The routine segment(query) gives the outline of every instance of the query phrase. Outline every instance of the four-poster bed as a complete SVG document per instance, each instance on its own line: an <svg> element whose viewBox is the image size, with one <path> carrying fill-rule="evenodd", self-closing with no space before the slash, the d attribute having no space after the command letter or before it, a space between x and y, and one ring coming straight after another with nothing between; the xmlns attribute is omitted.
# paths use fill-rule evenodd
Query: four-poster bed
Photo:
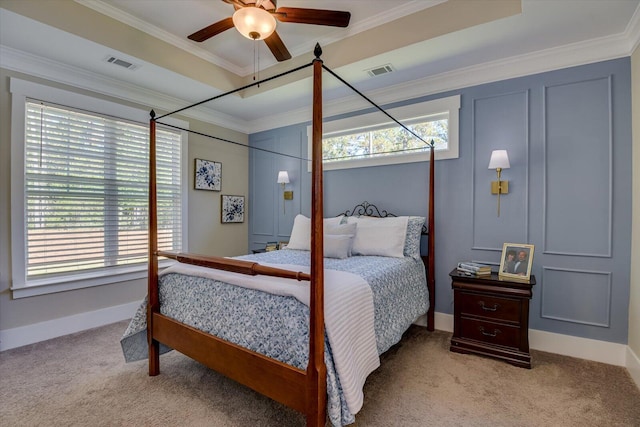
<svg viewBox="0 0 640 427"><path fill-rule="evenodd" d="M345 378L334 379L336 372L345 371L344 362L338 362L339 350L336 341L331 341L329 325L334 321L324 315L337 310L338 303L329 296L337 288L334 276L341 281L352 276L336 276L337 271L324 269L326 264L346 275L351 271L363 271L364 278L371 283L370 298L377 301L388 291L377 291L384 285L369 271L386 268L385 276L398 277L391 300L406 300L407 307L392 307L392 320L385 320L371 307L370 322L375 325L376 338L381 341L379 331L389 326L398 331L377 344L376 356L398 340L411 322L428 309L428 329L433 330L435 297L434 246L434 157L432 144L430 157L428 222L425 226L428 236L428 255L420 257L418 236L418 256L413 258L401 255L386 262L380 257L362 257L364 264L351 260L344 268L341 260L325 258L325 229L330 227L323 217L322 142L322 70L321 52L318 45L311 65L313 69L313 116L310 239L310 253L293 249L278 251L287 260L278 262L273 253L261 254L235 259L171 253L158 250L157 209L155 153L155 116L150 121L149 253L148 276L148 301L146 307L146 328L150 376L158 375L161 346L174 349L239 382L273 399L305 414L307 426L325 426L327 410L327 386L329 382L331 405L338 395L341 402L348 399ZM283 295L289 295L289 290L303 286L302 305L297 300L295 309L286 309L307 318L302 322L305 356L301 359L294 348L289 354L278 348L270 358L269 345L261 343L253 350L233 341L233 337L225 339L224 332L216 334L203 332L217 327L199 327L210 320L193 319L191 314L184 315L187 320L177 320L166 311L180 311L182 302L174 304L170 297L173 287L195 293L203 280L216 280L220 283L214 292L227 293L241 305L246 303L235 292L261 292L248 297L267 307L275 304L276 295L264 296L264 292L223 287L225 282L233 283L237 279L222 280L237 273L248 276L247 281L261 281L265 277L288 283ZM158 257L172 258L195 269L206 267L205 273L195 273L187 284L171 282L181 273L180 268L168 274L162 273L164 289L159 286ZM357 383L361 389L365 376L378 366L372 361ZM428 299L423 304L410 306L414 300ZM353 415L342 415L342 422L352 420ZM278 332L263 325L266 334ZM372 215L366 210L351 215ZM223 273L209 273L211 267ZM276 358L296 361L288 364ZM294 271L285 267L291 261ZM263 310L263 305L257 305L255 310ZM193 274L187 269L182 272L187 275ZM299 316L290 322L301 322ZM423 288L426 280L428 295ZM339 366L333 367L334 358ZM290 296L284 302L290 304ZM288 325L278 329L290 329ZM328 372L327 361L331 364Z"/></svg>

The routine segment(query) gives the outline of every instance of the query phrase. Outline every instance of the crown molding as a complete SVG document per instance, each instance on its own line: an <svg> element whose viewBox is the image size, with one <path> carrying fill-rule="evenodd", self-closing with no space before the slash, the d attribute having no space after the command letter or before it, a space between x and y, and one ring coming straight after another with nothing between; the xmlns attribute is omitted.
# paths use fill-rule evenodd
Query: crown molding
<svg viewBox="0 0 640 427"><path fill-rule="evenodd" d="M204 49L199 47L186 39L178 37L158 27L125 12L101 0L73 0L78 3L148 34L152 36L213 64L221 67L237 75L243 75L245 69L234 64Z"/></svg>
<svg viewBox="0 0 640 427"><path fill-rule="evenodd" d="M628 38L629 42L629 56L639 47L640 43L640 7L637 7L626 29L624 35Z"/></svg>
<svg viewBox="0 0 640 427"><path fill-rule="evenodd" d="M148 34L227 70L241 77L245 77L254 73L253 65L245 67L238 66L206 50L199 47L186 39L177 36L121 10L107 3L103 0L73 0L76 2ZM316 43L325 46L343 39L402 17L445 2L447 0L413 0L362 21L347 28L345 32L335 32L319 39L290 50L293 57L312 52ZM273 59L264 59L261 67L265 69L278 63Z"/></svg>
<svg viewBox="0 0 640 427"><path fill-rule="evenodd" d="M143 105L152 106L158 110L174 111L183 107L188 101L167 95L95 73L8 47L0 45L0 67L58 83ZM199 106L179 113L183 116L209 123L246 134L247 122L203 106Z"/></svg>
<svg viewBox="0 0 640 427"><path fill-rule="evenodd" d="M625 33L575 43L462 68L368 92L367 96L374 99L381 106L394 102L412 99L467 87L582 65L630 56L640 37L639 7ZM311 106L248 122L248 134L309 121L311 120ZM363 109L361 99L357 94L334 101L325 102L323 116L328 117Z"/></svg>
<svg viewBox="0 0 640 427"><path fill-rule="evenodd" d="M375 98L380 105L416 98L487 83L628 56L637 48L640 41L640 8L638 8L624 33L563 46L462 68L368 92L367 96ZM184 107L186 101L71 66L6 47L0 45L0 66L8 69L144 105L151 105L171 111ZM310 121L312 113L310 106L264 117L258 120L245 121L203 106L184 111L181 115L248 134ZM324 108L325 118L362 109L362 104L358 95L353 95L337 100L326 102ZM75 0L83 3L89 0Z"/></svg>

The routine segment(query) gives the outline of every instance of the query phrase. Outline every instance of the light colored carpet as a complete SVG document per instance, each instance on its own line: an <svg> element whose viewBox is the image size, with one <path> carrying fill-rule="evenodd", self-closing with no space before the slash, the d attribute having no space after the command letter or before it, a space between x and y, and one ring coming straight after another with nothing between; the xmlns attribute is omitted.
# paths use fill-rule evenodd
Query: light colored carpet
<svg viewBox="0 0 640 427"><path fill-rule="evenodd" d="M118 340L126 328L126 321L115 324L0 353L0 425L7 426L304 426L304 416L229 380L176 352L161 356L161 375L148 377L146 361L124 364ZM420 327L412 327L400 343L382 357L382 366L369 377L365 386L365 403L352 426L640 426L640 392L624 368L541 352L533 351L533 370L518 368L496 360L448 352L450 334L439 331L431 333Z"/></svg>

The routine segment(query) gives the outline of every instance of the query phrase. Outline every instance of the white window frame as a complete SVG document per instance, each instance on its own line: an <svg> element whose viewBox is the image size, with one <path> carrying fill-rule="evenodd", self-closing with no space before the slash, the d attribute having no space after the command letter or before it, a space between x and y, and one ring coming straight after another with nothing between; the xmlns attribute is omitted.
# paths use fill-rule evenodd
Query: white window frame
<svg viewBox="0 0 640 427"><path fill-rule="evenodd" d="M448 114L448 148L444 150L435 150L435 160L459 158L459 122L460 94L448 97L407 105L386 110L390 115L402 123L420 117L425 117L440 114ZM334 135L352 131L353 133L366 131L370 128L378 128L385 125L398 125L387 116L379 111L374 112L323 123L323 138L328 138ZM377 156L328 162L323 162L323 170L334 170L417 162L429 161L429 151L422 152L410 152L384 156ZM312 127L310 124L307 128L308 144L308 171L311 171L312 143Z"/></svg>
<svg viewBox="0 0 640 427"><path fill-rule="evenodd" d="M29 98L135 121L142 123L148 123L150 117L147 111L96 98L16 78L10 78L10 91L12 95L11 146L11 202L12 294L14 298L20 298L91 287L126 281L146 278L148 267L146 263L85 272L78 273L71 276L50 277L27 280L26 271L27 248L25 242L26 231L25 210L25 137L26 103ZM188 245L187 233L188 155L188 136L186 131L182 131L181 198L182 216L184 220L182 226L182 248L187 251ZM166 117L163 122L188 130L188 122ZM174 261L164 260L159 264L166 267Z"/></svg>

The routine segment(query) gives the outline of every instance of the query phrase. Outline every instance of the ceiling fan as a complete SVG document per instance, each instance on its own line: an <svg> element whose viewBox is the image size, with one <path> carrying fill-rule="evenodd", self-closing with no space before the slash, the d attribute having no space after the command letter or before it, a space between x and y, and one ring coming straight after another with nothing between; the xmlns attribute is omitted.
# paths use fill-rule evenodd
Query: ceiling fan
<svg viewBox="0 0 640 427"><path fill-rule="evenodd" d="M290 59L291 55L275 30L276 26L276 21L342 27L347 27L351 16L350 12L319 9L276 7L277 0L221 0L224 2L233 5L235 9L233 16L224 19L206 27L188 36L193 41L202 42L222 32L235 26L238 31L247 38L254 40L264 40L269 49L278 61L284 61Z"/></svg>

